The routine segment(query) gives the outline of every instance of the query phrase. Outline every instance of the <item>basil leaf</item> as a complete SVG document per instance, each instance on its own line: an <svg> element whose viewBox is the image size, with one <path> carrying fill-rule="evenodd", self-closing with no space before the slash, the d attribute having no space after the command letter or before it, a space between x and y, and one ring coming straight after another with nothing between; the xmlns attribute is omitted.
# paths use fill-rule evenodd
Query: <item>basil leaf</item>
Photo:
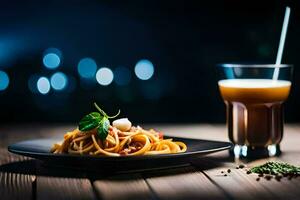
<svg viewBox="0 0 300 200"><path fill-rule="evenodd" d="M103 116L99 114L101 113L95 112L93 112L83 117L79 123L79 130L82 131L88 131L93 129L99 126L100 123L103 118Z"/></svg>
<svg viewBox="0 0 300 200"><path fill-rule="evenodd" d="M105 140L108 134L108 131L110 123L108 119L105 117L104 116L100 123L99 127L97 129L98 137L103 141Z"/></svg>

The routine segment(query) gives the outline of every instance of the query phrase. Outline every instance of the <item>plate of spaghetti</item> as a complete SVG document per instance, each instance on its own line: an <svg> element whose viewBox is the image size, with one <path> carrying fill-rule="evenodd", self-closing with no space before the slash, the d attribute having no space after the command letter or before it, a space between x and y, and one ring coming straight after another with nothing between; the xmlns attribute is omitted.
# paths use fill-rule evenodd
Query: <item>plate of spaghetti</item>
<svg viewBox="0 0 300 200"><path fill-rule="evenodd" d="M164 136L163 133L153 129L145 129L140 126L133 126L131 122L126 118L115 119L120 113L114 116L108 116L96 103L95 106L98 111L90 113L82 118L75 129L64 134L63 138L55 138L28 140L11 145L7 148L11 152L35 158L42 160L51 165L57 165L66 167L111 170L141 170L182 165L189 165L191 158L196 155L203 155L214 152L229 149L232 145L227 142L222 142L192 139Z"/></svg>
<svg viewBox="0 0 300 200"><path fill-rule="evenodd" d="M105 140L101 140L97 135L97 131L94 129L87 132L83 132L78 129L69 132L64 135L64 139L62 143L55 143L51 149L51 152L55 154L61 154L63 153L79 155L108 156L116 157L125 156L132 156L151 155L166 154L181 153L186 152L187 148L186 143L179 141L175 141L171 138L163 138L163 134L152 129L148 130L143 129L139 126L133 127L126 131L122 131L114 126L109 126L108 130L108 134ZM127 119L120 119L120 121L127 121Z"/></svg>

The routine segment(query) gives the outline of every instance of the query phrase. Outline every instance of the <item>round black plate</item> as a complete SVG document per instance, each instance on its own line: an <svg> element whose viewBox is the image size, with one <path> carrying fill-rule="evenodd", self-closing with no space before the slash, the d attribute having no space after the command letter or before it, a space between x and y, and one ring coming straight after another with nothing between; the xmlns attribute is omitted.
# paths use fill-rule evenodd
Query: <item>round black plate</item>
<svg viewBox="0 0 300 200"><path fill-rule="evenodd" d="M49 152L53 144L61 140L59 139L38 139L19 142L8 146L8 150L13 153L35 158L43 161L47 164L51 165L75 168L84 169L95 169L98 171L107 170L118 171L139 170L143 170L157 168L163 168L175 166L189 165L191 157L200 156L219 151L225 150L231 148L231 143L227 142L212 141L206 140L191 139L175 137L171 137L176 141L183 141L188 147L187 151L183 153L139 156L131 156L111 157L99 156L83 155L61 154L54 154Z"/></svg>

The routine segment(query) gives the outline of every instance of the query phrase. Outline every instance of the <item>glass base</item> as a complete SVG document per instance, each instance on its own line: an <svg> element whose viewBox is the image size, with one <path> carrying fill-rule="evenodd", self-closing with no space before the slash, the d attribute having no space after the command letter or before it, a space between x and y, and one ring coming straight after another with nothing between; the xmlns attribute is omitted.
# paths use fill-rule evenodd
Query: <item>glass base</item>
<svg viewBox="0 0 300 200"><path fill-rule="evenodd" d="M237 158L259 158L277 156L281 154L281 153L279 144L273 144L275 145L270 145L266 147L254 147L243 145L233 145L235 146L231 149L230 154Z"/></svg>

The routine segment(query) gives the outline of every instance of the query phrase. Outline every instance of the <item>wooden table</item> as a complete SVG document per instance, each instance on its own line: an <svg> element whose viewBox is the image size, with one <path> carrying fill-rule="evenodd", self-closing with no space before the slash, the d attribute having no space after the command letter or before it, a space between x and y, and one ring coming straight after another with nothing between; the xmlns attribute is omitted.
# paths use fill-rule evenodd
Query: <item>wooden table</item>
<svg viewBox="0 0 300 200"><path fill-rule="evenodd" d="M246 174L246 169L236 169L237 164L243 163L249 167L266 162L268 160L276 160L285 161L300 166L300 125L295 124L286 126L284 138L281 145L283 153L280 157L250 161L236 160L230 157L227 151L214 154L195 160L192 166L139 173L115 174L100 175L96 173L91 173L79 171L72 171L44 166L40 161L9 153L6 148L8 144L25 139L61 136L68 130L72 129L72 125L43 125L31 124L27 125L0 127L0 200L27 199L36 200L53 199L117 199L186 199L300 199L300 178L291 179L283 178L279 181L274 179L268 180L261 178L258 182L256 174ZM158 129L170 135L216 140L227 140L225 125L204 125L160 126ZM232 173L220 173L230 168Z"/></svg>

